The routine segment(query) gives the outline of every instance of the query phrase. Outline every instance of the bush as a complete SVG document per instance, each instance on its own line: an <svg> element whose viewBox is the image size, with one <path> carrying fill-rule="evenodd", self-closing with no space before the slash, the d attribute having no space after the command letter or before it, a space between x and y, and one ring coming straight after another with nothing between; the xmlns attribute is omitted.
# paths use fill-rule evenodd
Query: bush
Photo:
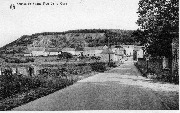
<svg viewBox="0 0 180 113"><path fill-rule="evenodd" d="M102 62L95 62L90 64L93 71L102 72L106 71L106 63Z"/></svg>
<svg viewBox="0 0 180 113"><path fill-rule="evenodd" d="M60 53L62 54L58 54L58 58L61 59L68 59L73 58L73 55L71 53L65 52Z"/></svg>
<svg viewBox="0 0 180 113"><path fill-rule="evenodd" d="M34 62L34 59L32 58L26 58L26 61L29 62Z"/></svg>
<svg viewBox="0 0 180 113"><path fill-rule="evenodd" d="M34 62L34 59L32 58L21 59L15 58L7 58L6 57L5 62L10 63L23 63Z"/></svg>
<svg viewBox="0 0 180 113"><path fill-rule="evenodd" d="M109 65L109 67L117 67L116 63L114 62L110 62Z"/></svg>
<svg viewBox="0 0 180 113"><path fill-rule="evenodd" d="M86 63L81 63L77 64L77 66L86 66L88 64Z"/></svg>
<svg viewBox="0 0 180 113"><path fill-rule="evenodd" d="M91 56L90 58L93 60L100 60L102 58L99 56Z"/></svg>

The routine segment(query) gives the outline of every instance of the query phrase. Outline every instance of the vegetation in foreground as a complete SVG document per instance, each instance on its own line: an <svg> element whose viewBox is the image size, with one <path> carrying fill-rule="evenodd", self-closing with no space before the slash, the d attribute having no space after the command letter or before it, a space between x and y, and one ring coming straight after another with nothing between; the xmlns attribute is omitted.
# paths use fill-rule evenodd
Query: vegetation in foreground
<svg viewBox="0 0 180 113"><path fill-rule="evenodd" d="M108 65L107 63L101 62L96 62L88 64L84 63L80 64L66 64L60 67L52 68L54 67L46 68L45 68L39 71L39 75L33 77L16 74L12 74L11 70L7 68L4 75L1 75L0 80L0 92L0 110L9 110L13 108L21 105L47 95L56 91L64 88L72 84L81 79L92 75L98 72L102 72L107 70L110 67L116 67L115 63L111 63Z"/></svg>

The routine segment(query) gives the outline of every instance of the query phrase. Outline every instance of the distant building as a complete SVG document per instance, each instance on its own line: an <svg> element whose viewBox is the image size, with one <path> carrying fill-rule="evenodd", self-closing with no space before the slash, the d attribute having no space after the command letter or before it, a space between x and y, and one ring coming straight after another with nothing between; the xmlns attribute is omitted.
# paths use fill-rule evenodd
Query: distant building
<svg viewBox="0 0 180 113"><path fill-rule="evenodd" d="M140 58L144 58L144 46L134 46L134 51L135 51L137 56L135 57Z"/></svg>
<svg viewBox="0 0 180 113"><path fill-rule="evenodd" d="M30 47L29 46L28 51L30 51L31 56L47 56L48 54L49 53L45 52L45 48L43 47Z"/></svg>
<svg viewBox="0 0 180 113"><path fill-rule="evenodd" d="M127 57L128 56L132 56L133 55L134 45L123 45L124 50L125 49Z"/></svg>
<svg viewBox="0 0 180 113"><path fill-rule="evenodd" d="M84 47L83 55L90 56L101 56L101 52L103 51L103 46L100 46L96 47Z"/></svg>
<svg viewBox="0 0 180 113"><path fill-rule="evenodd" d="M70 48L66 47L67 48L64 48L63 47L62 52L67 52L73 54L71 55L75 55L75 49L74 48Z"/></svg>
<svg viewBox="0 0 180 113"><path fill-rule="evenodd" d="M108 60L112 61L116 61L116 57L115 57L114 53L111 48L105 48L107 49L103 49L103 51L101 53L101 61L106 62L110 61Z"/></svg>
<svg viewBox="0 0 180 113"><path fill-rule="evenodd" d="M61 54L61 49L57 48L46 48L45 50L46 56L49 55L56 55Z"/></svg>
<svg viewBox="0 0 180 113"><path fill-rule="evenodd" d="M76 48L75 51L75 55L81 56L82 54L83 56L84 49L82 48Z"/></svg>
<svg viewBox="0 0 180 113"><path fill-rule="evenodd" d="M124 51L126 50L121 46L115 46L112 50L114 53L114 61L119 61L123 59L125 54Z"/></svg>
<svg viewBox="0 0 180 113"><path fill-rule="evenodd" d="M34 56L30 53L25 53L24 56Z"/></svg>
<svg viewBox="0 0 180 113"><path fill-rule="evenodd" d="M28 50L25 51L24 56L41 56L56 55L61 54L61 50L58 48L52 48L38 47L28 47Z"/></svg>
<svg viewBox="0 0 180 113"><path fill-rule="evenodd" d="M24 54L24 56L33 56L30 50L28 49L23 52Z"/></svg>

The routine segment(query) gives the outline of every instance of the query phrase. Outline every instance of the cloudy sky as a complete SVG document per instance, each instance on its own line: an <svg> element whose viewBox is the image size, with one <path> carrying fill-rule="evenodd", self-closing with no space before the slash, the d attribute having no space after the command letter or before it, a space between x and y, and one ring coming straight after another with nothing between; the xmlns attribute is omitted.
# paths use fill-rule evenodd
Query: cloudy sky
<svg viewBox="0 0 180 113"><path fill-rule="evenodd" d="M23 35L30 35L35 33L46 32L59 32L68 30L81 29L123 29L134 30L138 28L138 27L135 23L138 17L137 13L138 3L139 0L1 0L0 13L0 47L4 46L4 45L13 41ZM32 3L31 5L19 5L16 3ZM14 4L15 9L10 9L10 4ZM68 4L66 5L60 5L60 2ZM41 3L41 5L34 5L33 3ZM50 4L54 3L54 5L44 5L48 3Z"/></svg>

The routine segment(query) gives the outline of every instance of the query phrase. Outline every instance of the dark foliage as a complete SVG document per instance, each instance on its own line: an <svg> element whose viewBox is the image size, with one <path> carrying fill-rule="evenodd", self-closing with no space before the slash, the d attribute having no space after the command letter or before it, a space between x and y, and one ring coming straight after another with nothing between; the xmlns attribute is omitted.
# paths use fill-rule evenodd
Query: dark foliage
<svg viewBox="0 0 180 113"><path fill-rule="evenodd" d="M61 52L61 54L58 54L58 58L61 59L67 59L67 60L74 57L73 56L71 53L65 52Z"/></svg>
<svg viewBox="0 0 180 113"><path fill-rule="evenodd" d="M100 60L102 58L99 56L91 56L90 59L95 60Z"/></svg>
<svg viewBox="0 0 180 113"><path fill-rule="evenodd" d="M12 71L8 69L7 68L4 72L4 74L3 76L2 74L0 79L1 85L0 84L1 91L0 98L2 99L13 95L18 93L27 91L31 89L39 87L41 83L40 82L38 79L34 78L21 75L16 74L12 74Z"/></svg>
<svg viewBox="0 0 180 113"><path fill-rule="evenodd" d="M158 1L154 0L140 0L138 5L139 5L138 11L139 17L137 21L137 23L141 28L142 31L137 31L133 34L137 37L138 41L142 44L145 43L147 48L147 51L148 53L153 55L154 56L165 56L169 58L172 56L170 54L172 53L170 47L171 49L172 38L175 37L179 37L179 0L162 0Z"/></svg>
<svg viewBox="0 0 180 113"><path fill-rule="evenodd" d="M90 64L93 71L102 72L106 71L107 69L106 70L107 65L106 67L107 64L103 62L95 62Z"/></svg>
<svg viewBox="0 0 180 113"><path fill-rule="evenodd" d="M114 67L112 68L117 67L116 63L115 62L111 62L107 64L110 66L108 67Z"/></svg>
<svg viewBox="0 0 180 113"><path fill-rule="evenodd" d="M5 58L5 62L10 63L23 63L34 62L34 59L32 58L21 59L19 58L20 59L16 58Z"/></svg>

